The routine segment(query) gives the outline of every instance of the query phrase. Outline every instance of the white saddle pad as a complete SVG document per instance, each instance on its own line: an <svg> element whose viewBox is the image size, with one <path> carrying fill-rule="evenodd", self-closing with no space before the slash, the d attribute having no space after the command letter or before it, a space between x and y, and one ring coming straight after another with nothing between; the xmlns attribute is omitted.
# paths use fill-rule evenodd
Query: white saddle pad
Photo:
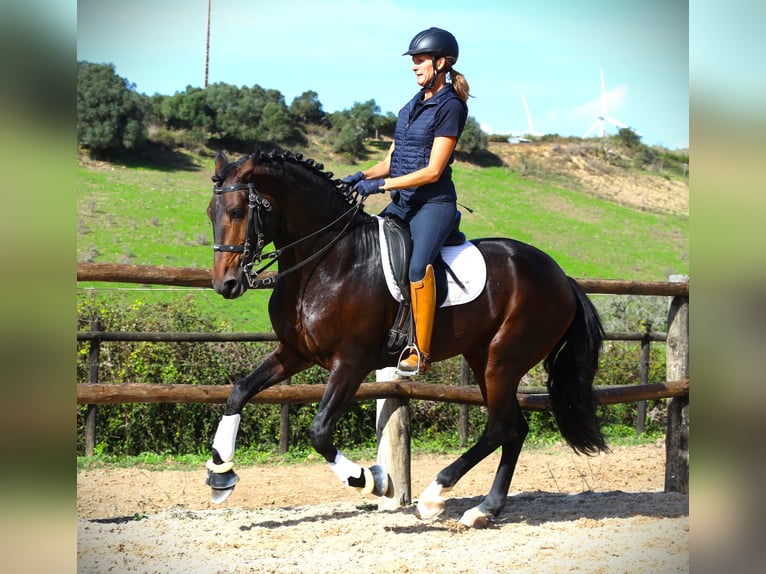
<svg viewBox="0 0 766 574"><path fill-rule="evenodd" d="M462 245L441 247L441 255L443 259L463 284L463 288L457 284L448 272L447 275L447 295L445 301L439 306L446 307L467 303L477 298L483 290L486 280L486 263L480 251L473 243L466 241ZM389 291L396 301L402 301L403 297L394 277L390 262L388 246L383 228L384 222L383 218L377 217L379 226L379 239L380 243L383 269Z"/></svg>

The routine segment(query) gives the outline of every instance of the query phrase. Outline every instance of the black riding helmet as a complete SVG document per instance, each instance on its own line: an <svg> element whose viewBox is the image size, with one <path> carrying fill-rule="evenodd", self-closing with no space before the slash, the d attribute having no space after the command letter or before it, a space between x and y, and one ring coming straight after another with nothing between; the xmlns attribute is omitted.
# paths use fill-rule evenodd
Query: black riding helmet
<svg viewBox="0 0 766 574"><path fill-rule="evenodd" d="M457 61L459 50L457 41L451 33L445 30L434 27L424 30L414 36L410 43L409 48L403 55L410 55L427 54L431 55L433 66L436 73L430 81L425 87L429 89L433 85L437 75L450 69ZM445 69L441 70L437 69L437 59L443 56L447 58L447 65Z"/></svg>
<svg viewBox="0 0 766 574"><path fill-rule="evenodd" d="M457 60L459 52L458 44L454 36L448 31L436 27L432 27L421 32L414 36L410 43L409 48L403 55L430 54L435 57L439 57L444 56L452 58L451 64L454 64Z"/></svg>

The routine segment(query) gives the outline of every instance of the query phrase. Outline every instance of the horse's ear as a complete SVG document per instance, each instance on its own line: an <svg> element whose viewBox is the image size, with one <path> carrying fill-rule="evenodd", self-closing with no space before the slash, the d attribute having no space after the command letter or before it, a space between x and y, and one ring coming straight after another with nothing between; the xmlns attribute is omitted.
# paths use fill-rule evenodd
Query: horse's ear
<svg viewBox="0 0 766 574"><path fill-rule="evenodd" d="M220 173L222 169L226 167L229 163L227 157L222 151L217 151L215 158L215 173Z"/></svg>

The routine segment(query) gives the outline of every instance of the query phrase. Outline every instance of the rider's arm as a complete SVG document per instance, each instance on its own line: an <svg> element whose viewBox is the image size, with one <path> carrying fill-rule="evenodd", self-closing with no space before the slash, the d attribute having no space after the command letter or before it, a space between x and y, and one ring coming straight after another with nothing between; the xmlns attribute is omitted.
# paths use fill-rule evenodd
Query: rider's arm
<svg viewBox="0 0 766 574"><path fill-rule="evenodd" d="M448 164L457 143L457 137L440 136L435 138L432 147L428 165L422 169L396 177L385 179L384 189L388 190L417 187L438 181L442 173ZM388 164L390 165L390 155L393 150L393 144L387 157ZM382 174L376 177L384 177ZM364 176L368 177L366 171Z"/></svg>

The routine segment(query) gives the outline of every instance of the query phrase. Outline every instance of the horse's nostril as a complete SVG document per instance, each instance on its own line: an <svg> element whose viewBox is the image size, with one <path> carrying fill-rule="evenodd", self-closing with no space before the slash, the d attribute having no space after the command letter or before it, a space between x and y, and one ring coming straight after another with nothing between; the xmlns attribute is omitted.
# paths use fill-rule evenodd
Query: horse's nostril
<svg viewBox="0 0 766 574"><path fill-rule="evenodd" d="M221 294L226 298L230 298L234 296L237 289L238 283L236 279L229 279L224 282L221 290Z"/></svg>

